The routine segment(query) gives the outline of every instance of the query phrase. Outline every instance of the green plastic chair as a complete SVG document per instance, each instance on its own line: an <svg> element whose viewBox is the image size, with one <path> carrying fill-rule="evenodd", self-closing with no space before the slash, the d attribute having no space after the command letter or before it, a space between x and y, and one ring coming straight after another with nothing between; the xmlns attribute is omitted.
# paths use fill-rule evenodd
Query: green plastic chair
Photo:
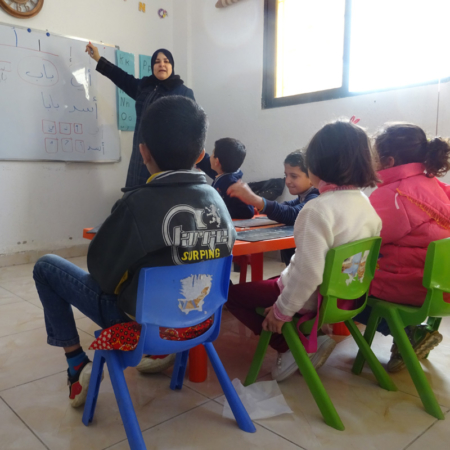
<svg viewBox="0 0 450 450"><path fill-rule="evenodd" d="M429 243L424 270L423 285L427 290L426 299L421 307L408 306L392 303L372 297L368 298L368 304L373 308L368 321L364 337L368 344L371 345L377 328L381 319L384 318L387 322L391 332L421 399L426 411L435 418L443 420L444 416L408 338L405 331L405 326L422 324L429 316L428 323L431 330L438 330L441 318L445 316L450 316L450 303L446 303L443 298L443 293L450 293L450 238ZM361 374L366 357L359 351L352 369L353 373Z"/></svg>
<svg viewBox="0 0 450 450"><path fill-rule="evenodd" d="M381 387L390 391L398 390L375 356L353 321L352 318L365 308L369 287L374 275L381 243L381 238L375 237L354 242L329 250L326 257L323 281L320 287L320 292L323 298L319 313L319 328L324 324L330 324L344 322L364 355ZM344 430L344 426L340 418L312 364L304 347L299 338L297 330L297 323L300 317L294 317L293 321L283 324L282 332L302 374L327 424L338 430ZM244 384L248 385L255 382L261 367L272 333L263 330L248 374ZM337 303L338 299L351 300L358 300L363 303L356 309L350 310L339 309ZM304 335L310 334L314 324L314 318L300 325L300 329ZM357 273L357 269L363 267L363 261L357 261L366 255L364 277L360 278ZM256 308L259 314L264 315L264 308ZM353 276L347 272L352 271Z"/></svg>

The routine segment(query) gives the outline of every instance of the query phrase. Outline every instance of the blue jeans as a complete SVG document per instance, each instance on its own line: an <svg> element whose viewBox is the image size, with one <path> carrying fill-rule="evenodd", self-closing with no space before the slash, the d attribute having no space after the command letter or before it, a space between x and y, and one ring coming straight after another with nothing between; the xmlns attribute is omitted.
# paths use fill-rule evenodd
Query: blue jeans
<svg viewBox="0 0 450 450"><path fill-rule="evenodd" d="M69 347L80 343L80 341L73 314L72 307L73 305L102 328L107 328L118 323L127 322L132 320L117 307L117 295L109 295L102 292L98 284L91 275L68 261L56 255L46 255L38 260L34 268L33 275L38 293L43 306L48 337L47 342L51 345L61 347Z"/></svg>

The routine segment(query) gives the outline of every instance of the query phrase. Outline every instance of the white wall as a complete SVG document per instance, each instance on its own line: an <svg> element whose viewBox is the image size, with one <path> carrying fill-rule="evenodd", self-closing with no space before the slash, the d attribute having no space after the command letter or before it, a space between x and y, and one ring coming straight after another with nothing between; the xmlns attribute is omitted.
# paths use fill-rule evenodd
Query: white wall
<svg viewBox="0 0 450 450"><path fill-rule="evenodd" d="M261 110L263 48L264 0L245 0L223 9L216 9L212 1L196 0L176 1L174 29L174 46L180 54L183 50L190 54L183 72L190 74L189 85L194 91L197 101L205 108L210 120L207 150L211 150L215 140L227 136L242 140L249 151L243 167L245 181L251 181L283 176L283 158L290 152L306 145L314 133L324 124L341 116L355 116L361 119L360 124L373 133L383 122L397 120L410 121L421 126L433 135L436 127L437 105L437 84L420 87L267 110ZM441 110L440 133L450 135L450 90L448 84L441 86ZM177 23L186 17L187 24Z"/></svg>
<svg viewBox="0 0 450 450"><path fill-rule="evenodd" d="M121 196L120 188L125 184L126 174L132 146L132 132L121 132L122 159L121 163L104 165L79 163L75 164L32 162L12 162L0 161L0 189L1 197L0 220L0 255L26 251L49 250L86 243L82 238L82 227L93 226L104 220L115 200ZM45 0L43 9L34 19L22 20L13 18L0 9L0 22L44 30L54 33L84 38L94 41L117 45L124 51L151 55L157 48L164 47L171 48L173 44L172 0L159 0L156 5L153 0L144 0L147 6L146 13L138 12L138 0L121 1L101 0ZM157 12L161 7L169 11L169 16L163 20L158 17Z"/></svg>
<svg viewBox="0 0 450 450"><path fill-rule="evenodd" d="M433 85L316 103L266 110L261 109L263 50L263 0L244 0L227 8L216 9L212 0L146 0L147 13L138 13L138 1L84 0L46 0L43 10L37 17L25 21L13 18L0 10L0 21L118 45L125 51L147 54L160 47L173 49L176 71L194 91L197 100L207 111L210 121L207 149L211 150L215 140L227 136L238 138L247 145L248 155L243 167L246 181L251 181L283 176L282 162L286 154L305 145L314 133L326 122L339 117L356 115L371 133L386 120L413 121L431 133L435 133L437 110L437 86ZM48 250L85 243L80 234L83 227L97 224L105 218L124 184L132 145L132 132L125 132L121 134L122 163L106 165L0 161L0 191L2 195L0 214L0 255L33 250ZM448 83L441 86L439 134L450 136L450 87ZM156 15L160 6L168 10L169 16L162 20Z"/></svg>

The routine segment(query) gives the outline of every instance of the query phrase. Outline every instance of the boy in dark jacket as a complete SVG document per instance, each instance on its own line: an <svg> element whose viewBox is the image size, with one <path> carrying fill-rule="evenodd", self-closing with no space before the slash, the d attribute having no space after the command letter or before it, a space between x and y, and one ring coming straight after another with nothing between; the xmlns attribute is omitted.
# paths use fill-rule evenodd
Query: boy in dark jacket
<svg viewBox="0 0 450 450"><path fill-rule="evenodd" d="M227 194L231 197L238 198L245 203L256 207L261 213L266 214L269 219L288 225L294 225L296 219L299 213L306 203L319 196L319 191L313 187L309 179L303 153L299 149L289 154L284 161L285 171L285 183L288 188L291 195L298 195L296 199L279 203L275 201L267 200L255 194L246 183L239 182L229 187ZM296 249L288 249L281 252L283 262L288 265Z"/></svg>
<svg viewBox="0 0 450 450"><path fill-rule="evenodd" d="M64 347L69 367L68 373L72 407L82 406L86 398L92 364L82 349L72 310L72 305L104 329L128 320L135 315L139 272L142 267L165 266L192 263L211 258L225 257L231 254L236 234L226 207L217 192L208 185L204 174L191 169L203 157L207 125L206 113L195 102L182 96L170 96L157 101L148 108L143 116L140 137L140 150L144 163L153 175L146 185L124 189L125 194L115 205L111 214L100 228L90 245L87 258L89 274L57 255L46 255L36 263L33 275L44 310L49 345Z"/></svg>
<svg viewBox="0 0 450 450"><path fill-rule="evenodd" d="M229 138L222 138L215 142L215 147L212 155L205 154L205 158L196 166L213 179L212 187L218 191L225 203L232 218L233 219L251 219L254 215L254 207L243 202L238 198L232 198L226 193L229 187L242 179L243 174L240 168L246 156L246 150L244 144L235 139Z"/></svg>

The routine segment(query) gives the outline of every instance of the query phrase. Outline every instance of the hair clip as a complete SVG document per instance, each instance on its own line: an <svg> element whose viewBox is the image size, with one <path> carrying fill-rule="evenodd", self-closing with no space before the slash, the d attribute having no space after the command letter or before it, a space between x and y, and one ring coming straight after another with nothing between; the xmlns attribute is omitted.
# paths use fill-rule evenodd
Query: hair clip
<svg viewBox="0 0 450 450"><path fill-rule="evenodd" d="M349 121L354 124L357 124L360 120L361 119L357 119L355 116L352 116Z"/></svg>

